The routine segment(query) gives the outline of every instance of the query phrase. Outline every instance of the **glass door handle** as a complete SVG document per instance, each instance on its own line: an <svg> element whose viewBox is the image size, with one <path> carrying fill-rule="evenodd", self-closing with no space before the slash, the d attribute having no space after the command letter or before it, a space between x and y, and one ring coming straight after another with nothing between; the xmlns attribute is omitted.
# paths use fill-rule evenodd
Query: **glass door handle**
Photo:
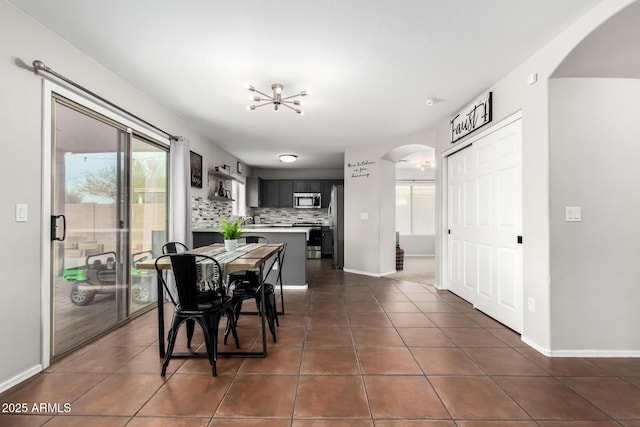
<svg viewBox="0 0 640 427"><path fill-rule="evenodd" d="M66 237L66 217L63 215L51 215L51 231L50 235L52 241L64 241ZM62 237L57 237L57 221L60 217L62 220Z"/></svg>

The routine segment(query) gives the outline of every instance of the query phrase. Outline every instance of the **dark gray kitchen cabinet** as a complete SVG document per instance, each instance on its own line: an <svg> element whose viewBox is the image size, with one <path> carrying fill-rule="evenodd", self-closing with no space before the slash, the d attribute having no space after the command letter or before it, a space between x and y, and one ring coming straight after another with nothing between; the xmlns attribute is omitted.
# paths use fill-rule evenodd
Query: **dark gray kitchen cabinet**
<svg viewBox="0 0 640 427"><path fill-rule="evenodd" d="M293 207L294 180L280 180L279 183L279 207L285 208L289 208Z"/></svg>
<svg viewBox="0 0 640 427"><path fill-rule="evenodd" d="M333 257L333 230L329 227L322 226L322 232L321 256L324 258L329 258Z"/></svg>
<svg viewBox="0 0 640 427"><path fill-rule="evenodd" d="M249 207L262 207L262 194L261 190L262 184L262 179L255 177L247 177L245 190L246 196L246 205Z"/></svg>
<svg viewBox="0 0 640 427"><path fill-rule="evenodd" d="M322 190L322 180L311 180L309 181L308 182L308 192L311 193L320 193Z"/></svg>
<svg viewBox="0 0 640 427"><path fill-rule="evenodd" d="M331 190L333 185L343 185L344 180L321 180L322 185L321 188L322 189L321 194L321 208L328 208L331 200Z"/></svg>
<svg viewBox="0 0 640 427"><path fill-rule="evenodd" d="M279 180L264 180L263 183L264 190L263 201L263 207L280 207L280 184Z"/></svg>
<svg viewBox="0 0 640 427"><path fill-rule="evenodd" d="M307 193L308 191L308 181L306 180L295 180L294 183L294 192L299 193Z"/></svg>
<svg viewBox="0 0 640 427"><path fill-rule="evenodd" d="M294 192L299 193L320 193L322 190L322 180L294 180Z"/></svg>
<svg viewBox="0 0 640 427"><path fill-rule="evenodd" d="M335 182L335 180L323 180L322 182L321 199L321 207L326 209L329 205L331 200L331 189Z"/></svg>

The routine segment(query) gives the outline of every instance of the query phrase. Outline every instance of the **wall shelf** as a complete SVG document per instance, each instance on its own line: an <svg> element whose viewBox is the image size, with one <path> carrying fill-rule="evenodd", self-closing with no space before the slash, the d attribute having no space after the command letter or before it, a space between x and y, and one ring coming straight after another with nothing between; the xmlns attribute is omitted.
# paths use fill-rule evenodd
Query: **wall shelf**
<svg viewBox="0 0 640 427"><path fill-rule="evenodd" d="M208 172L208 176L209 182L209 184L212 178L212 177L220 179L227 181L231 181L236 180L236 178L230 174L226 174L226 173L210 169Z"/></svg>

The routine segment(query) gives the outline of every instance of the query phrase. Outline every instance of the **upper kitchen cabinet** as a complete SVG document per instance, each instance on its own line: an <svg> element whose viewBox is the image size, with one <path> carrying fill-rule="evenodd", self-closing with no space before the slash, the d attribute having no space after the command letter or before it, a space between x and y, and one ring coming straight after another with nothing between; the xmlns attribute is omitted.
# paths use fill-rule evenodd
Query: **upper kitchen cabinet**
<svg viewBox="0 0 640 427"><path fill-rule="evenodd" d="M247 177L245 190L246 194L246 201L247 207L260 207L263 205L262 198L261 188L263 185L263 180L257 177Z"/></svg>
<svg viewBox="0 0 640 427"><path fill-rule="evenodd" d="M320 193L322 190L322 180L294 180L294 192L299 193Z"/></svg>
<svg viewBox="0 0 640 427"><path fill-rule="evenodd" d="M262 187L263 191L262 202L263 202L262 207L280 207L280 180L263 180L262 183L263 183Z"/></svg>
<svg viewBox="0 0 640 427"><path fill-rule="evenodd" d="M280 202L279 207L287 208L293 207L294 181L290 180L281 180L279 186L279 198Z"/></svg>
<svg viewBox="0 0 640 427"><path fill-rule="evenodd" d="M322 180L321 203L321 208L328 208L331 201L331 190L333 185L343 185L344 181L342 180Z"/></svg>
<svg viewBox="0 0 640 427"><path fill-rule="evenodd" d="M293 205L294 180L259 180L260 189L259 193L261 193L259 207L276 207L291 208Z"/></svg>
<svg viewBox="0 0 640 427"><path fill-rule="evenodd" d="M331 195L331 189L333 185L343 184L343 180L266 180L256 177L248 177L246 181L246 198L248 207L268 207L293 208L293 193L321 193L321 207L326 208L329 206Z"/></svg>

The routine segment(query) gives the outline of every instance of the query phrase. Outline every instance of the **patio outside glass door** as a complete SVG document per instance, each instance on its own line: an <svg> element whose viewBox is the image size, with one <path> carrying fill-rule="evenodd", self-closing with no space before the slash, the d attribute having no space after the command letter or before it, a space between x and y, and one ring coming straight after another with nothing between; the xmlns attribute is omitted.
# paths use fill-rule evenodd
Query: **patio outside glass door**
<svg viewBox="0 0 640 427"><path fill-rule="evenodd" d="M153 238L164 240L166 225L167 151L143 140L132 137L131 131L122 125L63 99L55 97L53 106L54 118L51 238L52 316L52 358L65 354L127 319L131 314L148 306L155 301L155 279L134 269L135 261L141 257L153 256ZM131 209L134 202L138 207Z"/></svg>
<svg viewBox="0 0 640 427"><path fill-rule="evenodd" d="M167 223L168 152L165 148L134 135L131 138L131 184L129 188L131 213L130 239L131 243L131 277L130 308L132 314L157 302L156 274L147 270L137 270L135 266L137 262L159 256L161 252L161 245L167 241Z"/></svg>

